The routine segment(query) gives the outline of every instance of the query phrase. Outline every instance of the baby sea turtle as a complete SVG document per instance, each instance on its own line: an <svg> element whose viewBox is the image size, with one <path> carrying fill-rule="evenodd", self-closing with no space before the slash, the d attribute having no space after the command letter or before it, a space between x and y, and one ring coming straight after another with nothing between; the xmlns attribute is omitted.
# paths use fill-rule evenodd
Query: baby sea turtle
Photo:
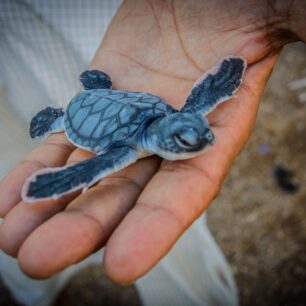
<svg viewBox="0 0 306 306"><path fill-rule="evenodd" d="M184 107L179 111L170 106L166 101L154 95L148 93L117 90L111 90L112 83L109 76L105 73L97 70L85 71L79 77L85 89L76 95L69 104L65 112L61 109L56 109L48 107L38 113L32 120L30 126L30 134L32 138L44 136L54 132L64 131L68 139L77 147L96 153L93 158L68 166L57 168L46 168L38 171L28 178L23 187L22 194L23 199L28 202L50 198L55 199L64 194L80 189L85 189L107 175L120 170L142 158L155 154L168 160L177 160L190 158L199 155L207 148L214 144L215 138L204 116L210 112L219 104L231 98L240 86L246 66L246 62L243 58L231 56L225 58L210 71L204 74L194 85Z"/></svg>

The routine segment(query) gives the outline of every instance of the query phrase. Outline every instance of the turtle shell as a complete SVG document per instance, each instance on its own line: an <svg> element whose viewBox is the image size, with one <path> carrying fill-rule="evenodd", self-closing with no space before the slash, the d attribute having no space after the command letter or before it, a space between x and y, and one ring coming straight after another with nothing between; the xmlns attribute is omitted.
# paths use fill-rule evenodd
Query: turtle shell
<svg viewBox="0 0 306 306"><path fill-rule="evenodd" d="M85 90L75 96L67 107L64 124L67 137L77 146L97 153L103 152L109 145L119 141L123 141L127 142L136 141L135 136L137 131L143 124L147 120L153 117L165 115L174 112L174 109L163 100L158 97L151 94L139 92L131 92L116 90L97 89L95 90Z"/></svg>

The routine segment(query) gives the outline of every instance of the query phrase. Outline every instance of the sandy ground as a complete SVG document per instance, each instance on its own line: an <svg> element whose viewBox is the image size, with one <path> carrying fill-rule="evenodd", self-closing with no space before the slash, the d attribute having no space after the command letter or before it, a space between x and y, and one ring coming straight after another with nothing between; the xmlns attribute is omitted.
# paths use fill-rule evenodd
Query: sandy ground
<svg viewBox="0 0 306 306"><path fill-rule="evenodd" d="M235 274L240 291L241 305L246 306L278 306L297 306L306 305L306 225L306 174L305 169L306 135L306 104L298 101L296 92L292 92L287 89L288 82L306 76L306 44L293 44L285 49L272 75L261 105L255 130L245 149L240 155L224 184L221 193L210 208L208 214L209 226L229 261ZM107 301L104 305L116 305L112 297L105 297L105 288L111 287L116 297L121 288L112 285L109 281L101 278L102 272L100 267L89 267L71 279L56 303L57 306L82 305L102 305L102 300ZM281 189L276 183L273 173L276 166L281 164L295 173L294 180L300 184L300 189L295 193L289 193ZM139 305L139 301L133 287L127 287L121 297L117 305ZM13 305L0 282L0 305ZM133 300L132 304L126 302Z"/></svg>
<svg viewBox="0 0 306 306"><path fill-rule="evenodd" d="M236 276L241 296L242 305L289 305L306 305L306 177L305 165L306 149L306 104L297 101L297 93L288 91L287 83L295 79L299 79L306 76L306 45L296 44L285 48L269 82L259 111L257 123L253 134L245 149L240 155L224 185L221 194L209 210L209 224L212 231L231 264ZM295 172L294 180L301 185L300 190L293 194L289 194L280 189L275 182L273 171L278 163ZM260 153L263 144L269 147L271 151L267 154Z"/></svg>

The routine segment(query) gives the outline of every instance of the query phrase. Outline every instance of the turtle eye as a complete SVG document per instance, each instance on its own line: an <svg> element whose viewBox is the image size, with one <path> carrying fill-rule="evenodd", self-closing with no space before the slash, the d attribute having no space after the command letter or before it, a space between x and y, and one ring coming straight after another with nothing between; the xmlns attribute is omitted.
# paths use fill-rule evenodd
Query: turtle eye
<svg viewBox="0 0 306 306"><path fill-rule="evenodd" d="M199 138L195 130L193 129L188 129L190 130L186 130L179 134L175 134L174 137L175 140L178 145L184 148L189 148L194 146L198 144Z"/></svg>

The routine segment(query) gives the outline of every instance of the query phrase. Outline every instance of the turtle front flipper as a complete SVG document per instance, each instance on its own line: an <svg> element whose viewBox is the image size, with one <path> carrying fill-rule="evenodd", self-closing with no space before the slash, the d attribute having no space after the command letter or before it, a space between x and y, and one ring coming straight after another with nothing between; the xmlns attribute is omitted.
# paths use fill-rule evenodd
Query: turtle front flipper
<svg viewBox="0 0 306 306"><path fill-rule="evenodd" d="M80 76L80 80L85 90L98 89L111 89L112 85L111 79L110 79L109 75L101 71L97 70L85 70Z"/></svg>
<svg viewBox="0 0 306 306"><path fill-rule="evenodd" d="M104 177L120 170L135 162L138 158L138 153L134 150L128 147L119 147L114 148L102 155L98 155L90 159L68 166L56 168L46 168L38 171L28 178L23 187L22 192L22 199L26 202L33 202L46 199L55 199L65 194L81 189L85 189L92 185Z"/></svg>
<svg viewBox="0 0 306 306"><path fill-rule="evenodd" d="M221 103L231 98L238 89L242 82L243 75L247 65L246 60L240 57L231 56L225 58L210 71L204 74L194 85L188 98L185 106L183 107L182 112L191 112L205 115L210 112Z"/></svg>
<svg viewBox="0 0 306 306"><path fill-rule="evenodd" d="M51 107L47 107L39 112L38 114L33 117L30 123L30 134L31 138L43 137L46 136L51 133L59 132L64 130L64 112L62 108L56 109Z"/></svg>

